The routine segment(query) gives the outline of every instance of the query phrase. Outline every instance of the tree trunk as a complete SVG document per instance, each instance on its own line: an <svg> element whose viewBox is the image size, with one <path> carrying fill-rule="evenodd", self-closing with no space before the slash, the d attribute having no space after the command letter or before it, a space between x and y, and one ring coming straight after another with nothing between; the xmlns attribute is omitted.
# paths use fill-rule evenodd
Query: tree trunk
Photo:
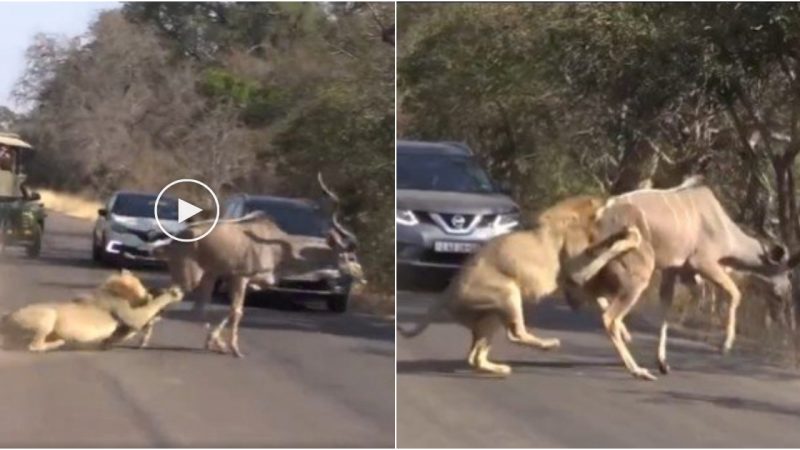
<svg viewBox="0 0 800 450"><path fill-rule="evenodd" d="M798 241L798 217L797 202L795 192L794 161L789 161L786 168L787 181L788 221L788 238L786 242L787 245L793 248Z"/></svg>
<svg viewBox="0 0 800 450"><path fill-rule="evenodd" d="M653 145L645 139L639 138L632 138L623 155L617 176L610 190L612 195L617 195L637 189L645 180L652 178L658 166L659 157Z"/></svg>
<svg viewBox="0 0 800 450"><path fill-rule="evenodd" d="M785 241L788 236L787 218L788 214L787 197L787 187L785 169L780 158L776 157L772 162L776 182L777 200L777 213L779 221L780 238Z"/></svg>

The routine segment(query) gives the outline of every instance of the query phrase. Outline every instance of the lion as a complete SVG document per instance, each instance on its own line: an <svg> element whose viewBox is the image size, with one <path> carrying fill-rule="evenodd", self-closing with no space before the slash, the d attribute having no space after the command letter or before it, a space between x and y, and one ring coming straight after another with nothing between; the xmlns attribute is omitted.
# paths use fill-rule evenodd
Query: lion
<svg viewBox="0 0 800 450"><path fill-rule="evenodd" d="M30 304L3 316L0 320L0 334L6 347L22 346L33 352L44 352L54 350L68 343L85 344L99 344L104 348L125 340L141 331L145 331L145 340L149 338L154 322L165 307L182 299L184 294L179 288L173 287L154 298L139 279L127 270L109 277L95 293L63 302L49 302Z"/></svg>
<svg viewBox="0 0 800 450"><path fill-rule="evenodd" d="M558 291L565 278L588 280L614 258L638 246L642 238L636 227L624 228L599 242L595 242L597 233L594 225L606 201L596 196L575 196L562 201L542 212L531 229L512 232L492 239L468 259L453 279L441 298L431 305L427 315L420 319L412 330L397 329L404 337L412 337L422 333L440 311L446 310L455 321L469 328L473 335L467 361L476 370L505 376L511 373L510 365L492 363L488 358L491 338L498 328L504 327L511 342L546 350L560 347L559 339L537 337L524 326L523 299L535 302Z"/></svg>

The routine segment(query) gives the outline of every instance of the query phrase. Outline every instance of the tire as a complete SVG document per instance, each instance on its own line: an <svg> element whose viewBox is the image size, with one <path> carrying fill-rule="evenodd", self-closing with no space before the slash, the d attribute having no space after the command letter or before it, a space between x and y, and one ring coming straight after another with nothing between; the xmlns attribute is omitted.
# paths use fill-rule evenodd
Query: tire
<svg viewBox="0 0 800 450"><path fill-rule="evenodd" d="M30 258L39 258L41 251L41 236L32 243L26 247L26 255Z"/></svg>
<svg viewBox="0 0 800 450"><path fill-rule="evenodd" d="M331 297L327 299L327 307L331 312L338 313L343 313L347 311L349 299L349 295L345 294L343 295L336 295Z"/></svg>
<svg viewBox="0 0 800 450"><path fill-rule="evenodd" d="M41 225L37 224L36 227L36 236L34 241L26 247L26 253L28 257L33 258L37 258L40 256L43 236L42 229Z"/></svg>
<svg viewBox="0 0 800 450"><path fill-rule="evenodd" d="M103 260L103 251L101 247L97 245L96 238L93 238L92 243L92 259L94 262L101 263Z"/></svg>

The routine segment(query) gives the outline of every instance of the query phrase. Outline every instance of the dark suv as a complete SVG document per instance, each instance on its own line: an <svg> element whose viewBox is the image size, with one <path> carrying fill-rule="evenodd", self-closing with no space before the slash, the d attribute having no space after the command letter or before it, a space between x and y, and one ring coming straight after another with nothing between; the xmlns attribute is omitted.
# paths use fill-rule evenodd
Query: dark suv
<svg viewBox="0 0 800 450"><path fill-rule="evenodd" d="M222 218L235 219L257 211L262 212L276 222L279 227L288 234L303 236L313 240L318 240L321 245L326 245L326 237L332 224L331 219L317 203L311 200L268 196L256 196L245 194L236 194L225 202ZM309 273L286 276L279 279L277 285L268 289L272 292L306 294L325 297L329 310L336 312L344 312L347 308L349 294L353 281L352 277L342 272L333 259L329 264L321 263L317 269ZM217 291L224 291L227 287L220 285Z"/></svg>
<svg viewBox="0 0 800 450"><path fill-rule="evenodd" d="M487 174L474 159L469 149L463 144L442 142L397 141L397 196L396 207L398 271L408 273L409 269L457 269L469 255L487 240L512 230L518 226L519 210L515 203Z"/></svg>

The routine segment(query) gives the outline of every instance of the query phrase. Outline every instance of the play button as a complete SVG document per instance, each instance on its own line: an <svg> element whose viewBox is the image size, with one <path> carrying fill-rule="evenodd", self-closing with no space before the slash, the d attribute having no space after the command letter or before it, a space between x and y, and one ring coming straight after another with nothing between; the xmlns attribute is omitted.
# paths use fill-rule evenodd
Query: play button
<svg viewBox="0 0 800 450"><path fill-rule="evenodd" d="M202 209L188 202L178 198L178 222L182 223L188 219L203 211Z"/></svg>
<svg viewBox="0 0 800 450"><path fill-rule="evenodd" d="M218 198L208 185L195 179L179 179L170 183L159 192L154 207L154 215L157 226L165 235L174 240L182 242L192 242L200 240L209 234L215 227L219 219L220 211ZM179 195L171 193L166 197L178 198L177 213L177 222L198 231L205 229L199 236L188 238L180 238L169 232L162 223L159 214L161 197L171 189ZM215 212L213 220L187 221L205 210L205 209L180 197L186 195L193 201L202 205L206 205L208 209L213 208Z"/></svg>

